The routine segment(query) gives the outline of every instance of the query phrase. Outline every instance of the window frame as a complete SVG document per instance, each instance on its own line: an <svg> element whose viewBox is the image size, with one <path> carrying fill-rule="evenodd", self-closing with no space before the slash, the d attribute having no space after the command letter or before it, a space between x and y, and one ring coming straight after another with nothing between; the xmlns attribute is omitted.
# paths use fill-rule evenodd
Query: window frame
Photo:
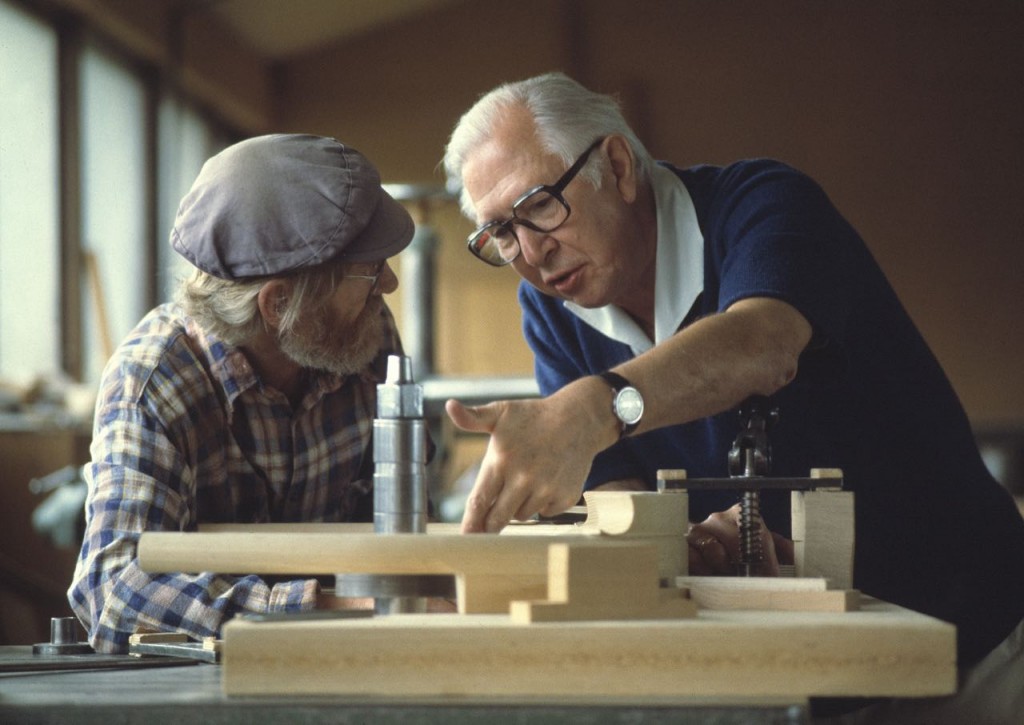
<svg viewBox="0 0 1024 725"><path fill-rule="evenodd" d="M207 156L243 135L176 83L173 68L167 69L142 58L85 19L43 0L0 0L16 9L26 12L54 29L57 41L58 141L58 288L60 314L58 356L60 368L71 380L82 382L85 371L85 316L91 313L86 304L89 280L83 247L84 197L83 192L81 62L86 48L92 47L107 55L139 80L144 92L142 125L144 179L142 221L142 268L137 271L144 284L143 306L148 310L161 302L161 257L158 245L165 242L169 229L161 229L160 207L162 155L160 127L160 104L167 96L196 114L207 127Z"/></svg>

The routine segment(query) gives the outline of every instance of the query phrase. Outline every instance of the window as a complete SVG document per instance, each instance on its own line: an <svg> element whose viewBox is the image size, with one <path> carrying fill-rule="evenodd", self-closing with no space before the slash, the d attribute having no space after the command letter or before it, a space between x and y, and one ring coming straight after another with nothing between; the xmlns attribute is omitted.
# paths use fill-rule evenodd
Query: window
<svg viewBox="0 0 1024 725"><path fill-rule="evenodd" d="M7 3L0 3L0 182L0 377L26 383L36 376L54 376L60 369L60 327L59 156L57 35L51 27Z"/></svg>
<svg viewBox="0 0 1024 725"><path fill-rule="evenodd" d="M141 81L125 67L93 46L86 46L80 65L82 241L85 266L82 290L83 330L83 376L86 381L98 381L102 369L114 348L139 320L147 308L146 281L146 207L145 90Z"/></svg>
<svg viewBox="0 0 1024 725"><path fill-rule="evenodd" d="M85 26L84 21L67 20L60 33L49 19L8 0L0 0L0 379L20 386L61 377L65 373L88 384L96 384L111 352L155 302L169 301L181 275L191 269L170 247L168 239L178 205L208 156L227 145L229 137L188 99L161 87L158 69L140 64ZM81 256L82 269L61 268ZM78 188L62 185L61 179L78 180Z"/></svg>
<svg viewBox="0 0 1024 725"><path fill-rule="evenodd" d="M157 250L159 274L158 286L160 301L171 300L179 280L194 268L171 248L169 237L180 201L188 191L206 159L227 144L224 140L216 136L210 125L194 110L172 95L166 95L161 100L159 112L159 201Z"/></svg>

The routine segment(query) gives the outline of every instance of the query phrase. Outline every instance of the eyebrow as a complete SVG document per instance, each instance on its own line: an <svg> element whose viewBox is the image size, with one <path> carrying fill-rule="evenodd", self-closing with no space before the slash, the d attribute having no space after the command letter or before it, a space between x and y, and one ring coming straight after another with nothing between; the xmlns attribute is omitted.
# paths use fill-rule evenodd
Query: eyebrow
<svg viewBox="0 0 1024 725"><path fill-rule="evenodd" d="M511 202L503 207L503 214L499 216L492 216L491 218L479 219L475 221L476 228L494 222L508 222L512 217L512 210L513 206L526 192L541 186L547 185L542 181L526 185L511 197Z"/></svg>

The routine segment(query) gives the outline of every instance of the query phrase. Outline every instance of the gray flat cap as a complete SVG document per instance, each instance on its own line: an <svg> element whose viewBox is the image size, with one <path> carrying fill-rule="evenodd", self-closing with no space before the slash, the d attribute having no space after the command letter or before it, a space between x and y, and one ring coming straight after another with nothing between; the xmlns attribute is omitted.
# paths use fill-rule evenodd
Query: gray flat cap
<svg viewBox="0 0 1024 725"><path fill-rule="evenodd" d="M209 159L180 205L170 238L173 248L201 270L220 278L233 279L283 274L331 261L375 262L397 254L410 243L415 228L409 213L382 188L378 171L363 155L333 139L309 135L277 134L257 137L235 144Z"/></svg>

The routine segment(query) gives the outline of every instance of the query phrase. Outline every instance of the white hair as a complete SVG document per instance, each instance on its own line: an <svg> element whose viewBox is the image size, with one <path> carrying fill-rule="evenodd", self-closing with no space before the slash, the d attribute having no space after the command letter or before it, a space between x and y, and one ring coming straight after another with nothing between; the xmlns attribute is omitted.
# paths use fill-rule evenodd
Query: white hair
<svg viewBox="0 0 1024 725"><path fill-rule="evenodd" d="M471 219L475 217L475 210L463 184L462 169L467 157L491 135L510 109L518 107L526 109L532 116L541 145L547 152L559 156L568 165L599 137L615 134L624 135L636 158L638 178L647 183L654 162L648 151L625 120L618 103L613 97L591 91L563 74L555 72L499 86L483 96L460 118L451 135L443 160L450 192L460 193L460 203L463 213ZM579 173L596 187L600 184L601 167L592 164Z"/></svg>
<svg viewBox="0 0 1024 725"><path fill-rule="evenodd" d="M241 345L250 342L266 329L263 317L259 309L258 296L260 289L272 278L259 278L236 280L225 280L196 269L191 276L183 280L178 290L177 299L188 315L196 320L203 329L231 345ZM278 311L280 316L278 334L288 334L294 329L302 317L325 305L340 282L344 267L341 263L329 262L304 271L278 278L287 281L289 290Z"/></svg>

